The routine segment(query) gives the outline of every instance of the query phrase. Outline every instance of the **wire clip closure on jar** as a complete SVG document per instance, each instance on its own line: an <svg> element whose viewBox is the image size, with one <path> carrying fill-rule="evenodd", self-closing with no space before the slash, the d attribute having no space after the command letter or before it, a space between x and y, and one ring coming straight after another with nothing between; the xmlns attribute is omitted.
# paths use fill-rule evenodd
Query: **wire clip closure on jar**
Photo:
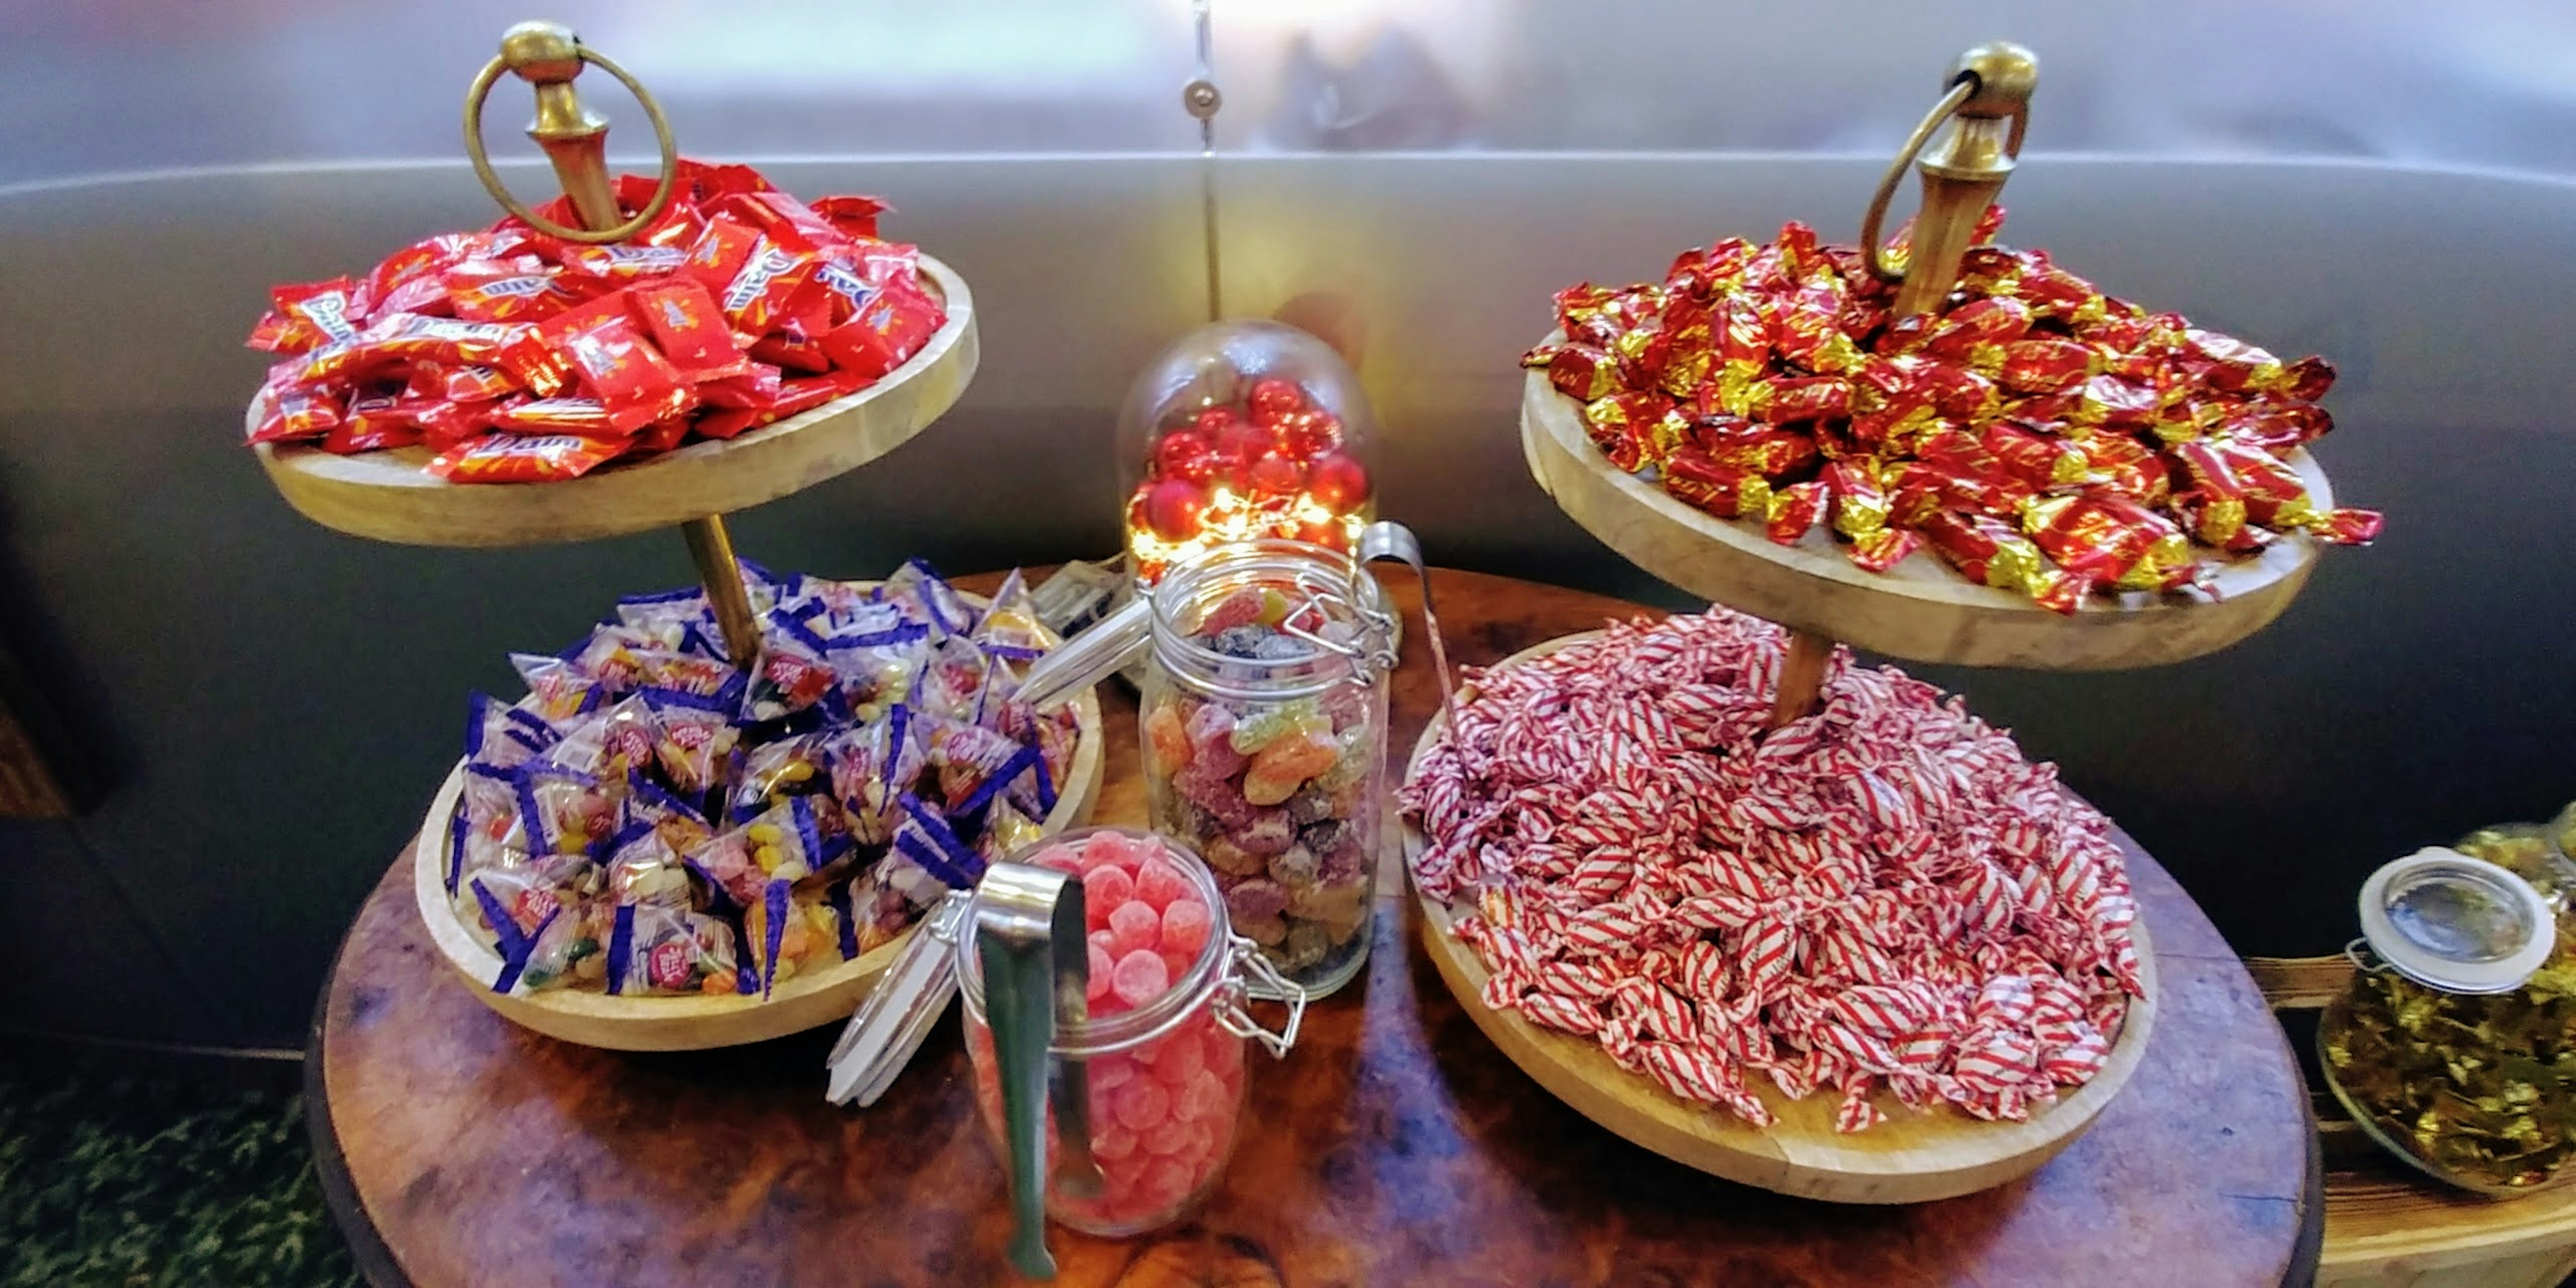
<svg viewBox="0 0 2576 1288"><path fill-rule="evenodd" d="M1892 310L1897 319L1933 310L1956 286L1963 257L1978 224L2011 175L2027 129L2029 100L2037 84L2037 58L2030 50L2008 42L1993 42L1967 50L1954 61L1944 79L1945 92L1905 141L1878 185L1861 224L1860 247L1869 272L1899 286ZM1836 641L1820 633L1792 628L1779 674L1770 728L1781 728L1814 709ZM1923 192L1903 264L1890 264L1882 241L1884 221L1895 191L1908 168L1919 169ZM1954 127L1927 155L1926 146L1945 121Z"/></svg>
<svg viewBox="0 0 2576 1288"><path fill-rule="evenodd" d="M643 230L662 214L677 190L678 158L673 135L657 102L637 79L609 58L583 45L569 26L532 20L505 31L498 54L473 78L464 104L463 127L466 150L479 180L505 210L547 235L589 244L620 242ZM540 216L510 193L491 165L482 137L482 114L491 89L505 69L532 85L537 111L526 133L545 150L569 204L586 228L571 228ZM641 105L655 131L661 161L655 193L638 214L626 217L616 198L604 157L609 121L584 105L573 84L585 64L597 64L627 87ZM726 527L718 514L685 522L682 529L734 666L745 671L757 664L760 634Z"/></svg>

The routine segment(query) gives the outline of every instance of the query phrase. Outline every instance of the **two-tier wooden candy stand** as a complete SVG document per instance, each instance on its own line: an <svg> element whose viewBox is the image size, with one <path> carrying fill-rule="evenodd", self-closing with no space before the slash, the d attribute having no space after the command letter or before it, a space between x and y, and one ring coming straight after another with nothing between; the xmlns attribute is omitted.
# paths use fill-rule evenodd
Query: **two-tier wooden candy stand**
<svg viewBox="0 0 2576 1288"><path fill-rule="evenodd" d="M926 254L919 259L925 287L941 299L947 319L914 356L865 389L726 441L703 442L566 481L518 485L456 485L427 473L425 447L340 456L303 446L262 444L256 451L281 496L308 518L343 532L395 543L465 547L519 546L603 538L678 525L686 538L730 657L746 669L760 656L759 629L722 516L729 511L778 499L872 462L926 429L960 398L978 363L977 315L965 281ZM505 209L553 236L582 243L620 242L653 223L672 195L678 174L676 146L659 106L636 78L556 23L531 22L512 28L468 92L464 139L478 175ZM792 981L769 998L617 998L571 991L505 995L476 990L486 1004L532 1029L588 1045L643 1050L698 1048L757 1041L846 1017L898 946L891 944ZM538 109L528 134L544 148L583 229L551 224L508 193L483 152L480 117L489 91L505 70L532 84ZM614 197L605 162L607 121L584 106L572 84L585 64L596 64L628 86L651 120L661 152L660 181L648 205L630 217ZM488 983L499 961L456 924L438 875L423 863L417 904L433 941L458 972ZM1083 822L1098 789L1102 744L1098 703L1087 696L1076 706L1081 737L1057 807L1043 823L1051 831ZM435 835L455 805L461 776L451 773L432 806L428 830Z"/></svg>
<svg viewBox="0 0 2576 1288"><path fill-rule="evenodd" d="M2219 569L2212 599L2137 595L2088 601L2072 617L2042 608L2026 596L1967 582L1925 550L1883 575L1855 568L1819 528L1794 547L1772 543L1755 524L1713 518L1614 466L1588 440L1575 403L1535 370L1527 377L1520 432L1530 471L1565 513L1617 553L1676 587L1790 627L1772 719L1776 728L1812 710L1837 641L1914 661L2055 669L2117 669L2174 663L2228 646L2273 621L2304 584L2317 552L2314 538L2291 534L2261 556ZM1423 898L1426 941L1444 979L1489 1038L1535 1079L1601 1125L1681 1163L1782 1192L1843 1202L1902 1203L1971 1193L2030 1173L2068 1146L2119 1092L2147 1046L2158 1004L2152 972L2100 1074L2023 1123L1981 1123L1959 1115L1894 1113L1886 1124L1855 1137L1834 1134L1826 1097L1796 1104L1765 1094L1780 1123L1759 1131L1620 1070L1592 1043L1541 1029L1478 1001L1487 973L1475 953L1449 930L1454 911ZM2014 168L2036 79L2036 59L2019 47L1999 43L1970 50L1952 67L1943 97L1899 152L1864 219L1861 243L1873 273L1896 282L1879 239L1887 205L1907 169L1919 163L1924 193L1893 309L1899 317L1933 310L1954 286L1975 226ZM2293 463L2320 506L2332 504L2323 474L2303 452ZM2153 958L2143 921L2135 928L2142 962ZM1929 152L1924 147L1946 120L1951 133Z"/></svg>

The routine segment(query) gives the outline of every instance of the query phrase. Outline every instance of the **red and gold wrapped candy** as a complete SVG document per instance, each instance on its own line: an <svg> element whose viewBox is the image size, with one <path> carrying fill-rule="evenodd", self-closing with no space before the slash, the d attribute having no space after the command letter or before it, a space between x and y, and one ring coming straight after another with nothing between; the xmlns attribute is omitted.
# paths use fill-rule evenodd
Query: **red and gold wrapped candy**
<svg viewBox="0 0 2576 1288"><path fill-rule="evenodd" d="M615 459L669 450L693 438L724 439L866 387L914 355L946 320L940 300L920 283L915 248L875 236L876 199L831 196L807 207L744 166L681 161L676 194L651 227L622 245L569 244L510 217L483 231L434 235L387 258L364 276L274 288L271 311L252 331L250 346L285 356L261 390L250 442L302 441L341 454L423 444L437 452L427 469L453 482L535 482L574 477ZM655 182L632 174L615 182L620 201L632 209L649 201ZM561 198L538 209L560 223L574 218Z"/></svg>
<svg viewBox="0 0 2576 1288"><path fill-rule="evenodd" d="M2291 457L2333 427L2319 401L2335 374L2322 357L2285 361L2262 348L2114 298L2037 252L1991 244L2003 218L1997 206L1980 223L1956 288L1933 312L1892 320L1893 289L1866 271L1857 248L1821 244L1811 228L1791 222L1769 246L1732 238L1677 256L1661 282L1615 288L1583 283L1553 301L1563 336L1524 357L1580 409L1587 435L1616 468L1657 478L1670 496L1715 515L1761 523L1770 538L1795 545L1821 527L1859 567L1884 573L1927 544L1967 577L2072 613L2086 593L2210 591L2209 560L2251 555L2288 532L2338 544L2367 543L2382 527L2375 511L2318 508Z"/></svg>

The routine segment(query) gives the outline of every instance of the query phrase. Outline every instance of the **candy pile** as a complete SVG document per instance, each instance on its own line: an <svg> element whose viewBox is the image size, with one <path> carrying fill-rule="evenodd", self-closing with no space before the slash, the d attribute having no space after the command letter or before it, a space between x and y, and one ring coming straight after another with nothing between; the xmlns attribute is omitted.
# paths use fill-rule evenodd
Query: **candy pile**
<svg viewBox="0 0 2576 1288"><path fill-rule="evenodd" d="M628 598L589 636L561 654L513 656L531 692L512 706L477 693L469 705L464 790L445 837L445 881L460 921L503 958L494 991L572 986L626 995L767 993L800 970L855 957L897 935L950 890L970 887L990 859L1038 838L1071 761L1077 731L1069 708L1041 717L1012 699L1015 666L1041 653L1045 640L1016 573L980 613L918 560L875 587L800 576L779 581L746 562L745 580L763 625L762 657L748 674L733 667L700 590Z"/></svg>
<svg viewBox="0 0 2576 1288"><path fill-rule="evenodd" d="M260 392L249 442L311 441L334 454L426 445L431 473L458 483L538 482L575 477L610 460L667 451L693 438L726 439L868 386L914 354L945 321L944 305L921 283L915 248L877 238L878 200L828 196L808 205L776 189L750 167L681 161L676 194L653 224L623 244L568 243L509 216L485 231L442 234L395 253L364 276L279 287L248 344L281 355ZM653 194L654 179L628 175L616 183L621 203L639 210ZM578 224L562 197L536 212L562 225Z"/></svg>
<svg viewBox="0 0 2576 1288"><path fill-rule="evenodd" d="M1794 545L1823 522L1858 567L1884 573L1927 543L1970 580L2022 593L2071 614L2088 591L2205 589L2211 576L2194 543L2228 557L2252 554L2293 530L2336 544L2368 543L2382 527L2375 511L2317 508L2286 457L2333 425L2318 404L2335 374L2322 357L2284 364L2260 348L2106 295L2040 253L1987 244L2003 218L1993 207L1966 254L1960 287L1930 314L1891 320L1892 289L1868 273L1855 247L1820 245L1812 228L1792 222L1766 247L1733 238L1680 255L1663 281L1614 290L1583 283L1554 297L1564 342L1536 347L1522 360L1579 402L1588 436L1620 470L1652 473L1672 497L1719 516L1760 521L1773 541Z"/></svg>
<svg viewBox="0 0 2576 1288"><path fill-rule="evenodd" d="M1244 1040L1218 1025L1212 1006L1202 1002L1169 1032L1133 1047L1088 1059L1091 1147L1102 1173L1103 1190L1095 1199L1050 1192L1049 1208L1085 1228L1126 1232L1149 1228L1175 1217L1217 1178L1230 1150L1244 1095ZM1150 1005L1182 985L1204 956L1223 951L1224 935L1215 929L1199 883L1163 843L1106 830L1043 850L1027 861L1078 876L1083 884L1090 937L1087 1008L1095 1026ZM997 1131L1003 1120L990 1031L984 1024L969 1024L970 1054L987 1123Z"/></svg>
<svg viewBox="0 0 2576 1288"><path fill-rule="evenodd" d="M1190 410L1165 427L1153 443L1145 477L1129 500L1126 526L1139 577L1150 585L1173 562L1218 543L1267 538L1296 539L1338 550L1351 549L1373 486L1365 466L1345 448L1340 418L1314 402L1296 381L1276 376L1250 379L1243 402Z"/></svg>
<svg viewBox="0 0 2576 1288"><path fill-rule="evenodd" d="M1376 818L1372 786L1382 755L1381 719L1367 690L1338 684L1321 696L1271 701L1209 697L1178 686L1149 691L1144 721L1150 803L1157 829L1193 843L1218 875L1233 929L1260 945L1282 973L1301 985L1327 980L1366 948ZM1207 611L1189 638L1219 654L1256 662L1315 658L1316 647L1282 629L1291 611L1289 597L1274 587L1242 588Z"/></svg>
<svg viewBox="0 0 2576 1288"><path fill-rule="evenodd" d="M1947 1101L1983 1119L2014 1119L2099 1071L2141 982L2129 927L2138 915L2106 820L2059 789L2051 766L2026 763L2011 740L1898 670L1835 663L1818 713L1763 737L1783 648L1781 628L1721 609L1703 615L1622 626L1538 660L1482 673L1475 696L1402 793L1429 840L1414 873L1430 896L1472 904L1455 926L1493 973L1481 1000L1550 1028L1595 1037L1613 1060L1683 1098L1719 1105L1759 1127L1773 1118L1747 1080L1762 1073L1792 1100L1824 1087L1842 1093L1837 1128L1853 1133L1881 1121L1877 1088L1918 1109Z"/></svg>

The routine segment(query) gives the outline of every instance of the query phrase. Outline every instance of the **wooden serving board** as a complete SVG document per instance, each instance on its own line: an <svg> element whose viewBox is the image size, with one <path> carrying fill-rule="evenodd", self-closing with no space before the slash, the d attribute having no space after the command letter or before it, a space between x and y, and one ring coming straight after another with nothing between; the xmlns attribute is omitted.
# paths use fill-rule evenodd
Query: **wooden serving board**
<svg viewBox="0 0 2576 1288"><path fill-rule="evenodd" d="M2264 628L2284 611L2312 573L2319 542L2304 534L2285 535L2261 555L2218 565L2214 601L2178 595L2089 596L2073 616L2044 609L2024 595L1968 582L1930 550L1919 551L1883 575L1863 571L1839 551L1821 523L1794 547L1775 544L1755 524L1710 515L1611 465L1587 437L1575 403L1535 370L1526 373L1520 432L1529 470L1565 513L1611 549L1670 585L1739 610L1880 653L1915 661L2060 670L2107 670L2170 664L2222 649ZM2290 460L2320 510L2333 504L2329 482L2310 454L2301 449Z"/></svg>
<svg viewBox="0 0 2576 1288"><path fill-rule="evenodd" d="M758 1042L845 1020L909 938L910 931L856 958L779 983L767 999L750 995L621 997L564 987L531 993L522 984L505 994L490 989L504 963L459 921L445 888L444 847L427 840L414 847L414 890L419 916L441 955L481 1001L506 1018L548 1036L588 1046L631 1051L697 1050ZM1099 796L1104 773L1103 718L1097 692L1086 690L1075 701L1078 734L1073 758L1055 808L1041 824L1049 835L1086 823ZM437 792L421 827L422 838L443 837L462 790L465 764L461 759Z"/></svg>
<svg viewBox="0 0 2576 1288"><path fill-rule="evenodd" d="M1982 1121L1947 1108L1919 1114L1881 1093L1888 1121L1856 1135L1833 1130L1838 1094L1822 1091L1792 1102L1762 1078L1749 1081L1778 1120L1769 1128L1754 1128L1721 1109L1681 1099L1650 1080L1621 1069L1593 1040L1535 1026L1513 1013L1494 1011L1480 1001L1490 974L1473 948L1454 935L1453 918L1467 913L1417 892L1427 953L1462 1009L1512 1062L1567 1105L1616 1134L1681 1164L1762 1189L1831 1202L1871 1204L1915 1203L1970 1194L2019 1178L2038 1169L2080 1136L2130 1079L2148 1048L2157 1009L2156 957L2142 918L2132 926L2146 997L2131 1000L2120 1034L2095 1078L2019 1123ZM1494 669L1543 656L1599 633L1586 632L1553 640L1515 654ZM1435 715L1408 758L1407 781L1444 730L1446 721ZM1425 842L1409 820L1402 830L1408 873ZM1462 705L1475 697L1471 685L1457 695Z"/></svg>
<svg viewBox="0 0 2576 1288"><path fill-rule="evenodd" d="M341 456L298 444L261 444L255 448L275 487L295 509L322 525L359 536L405 544L466 547L516 546L603 538L669 526L774 500L866 464L908 441L953 406L979 365L979 339L973 301L965 281L944 264L924 254L919 261L925 284L944 301L948 319L913 357L870 387L733 439L700 442L632 464L611 463L579 478L542 485L454 485L424 472L432 452L419 447Z"/></svg>

